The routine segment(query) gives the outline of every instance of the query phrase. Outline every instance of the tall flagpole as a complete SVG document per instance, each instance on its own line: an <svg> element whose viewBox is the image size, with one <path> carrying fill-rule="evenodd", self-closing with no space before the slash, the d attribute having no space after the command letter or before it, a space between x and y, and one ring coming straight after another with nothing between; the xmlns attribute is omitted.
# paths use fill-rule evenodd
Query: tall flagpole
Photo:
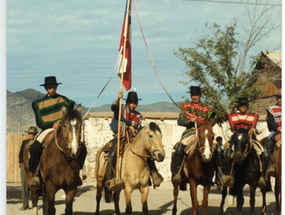
<svg viewBox="0 0 285 215"><path fill-rule="evenodd" d="M127 36L129 24L130 3L130 0L128 0L127 10L125 23L124 34L124 40L123 57L123 61L121 67L121 76L120 91L124 90L123 89L123 83L125 59L125 52L126 48ZM122 108L122 98L120 98L119 105L119 109L118 124L118 128L117 145L117 153L116 170L116 177L119 181L120 177L120 171L119 166L120 168L119 161L119 157L120 139L120 126L121 118L122 112L121 114Z"/></svg>

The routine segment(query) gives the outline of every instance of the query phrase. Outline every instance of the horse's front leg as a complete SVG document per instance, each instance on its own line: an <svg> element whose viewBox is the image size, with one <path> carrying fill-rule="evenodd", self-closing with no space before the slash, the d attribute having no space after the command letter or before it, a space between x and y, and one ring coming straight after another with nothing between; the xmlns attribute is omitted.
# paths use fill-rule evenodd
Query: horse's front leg
<svg viewBox="0 0 285 215"><path fill-rule="evenodd" d="M129 215L132 213L131 199L131 195L133 190L131 187L126 185L125 189L124 190L125 195L126 207L126 214Z"/></svg>
<svg viewBox="0 0 285 215"><path fill-rule="evenodd" d="M261 188L262 196L262 210L261 215L266 215L267 213L266 212L267 208L266 203L266 188Z"/></svg>
<svg viewBox="0 0 285 215"><path fill-rule="evenodd" d="M141 187L140 190L141 194L142 210L144 215L147 215L148 214L148 210L147 199L149 191L149 186L144 186L146 187Z"/></svg>
<svg viewBox="0 0 285 215"><path fill-rule="evenodd" d="M53 186L49 183L51 182L47 182L45 186L46 202L47 200L48 210L48 215L55 215L56 210L55 209L54 205L55 199L55 194L57 190L55 190Z"/></svg>
<svg viewBox="0 0 285 215"><path fill-rule="evenodd" d="M242 209L244 203L243 190L244 185L237 188L237 215L241 215L243 214Z"/></svg>
<svg viewBox="0 0 285 215"><path fill-rule="evenodd" d="M33 215L38 215L38 205L37 207L38 203L38 191L35 189L31 189L30 187L31 193L32 204L33 210Z"/></svg>
<svg viewBox="0 0 285 215"><path fill-rule="evenodd" d="M258 183L254 183L254 184L250 186L250 213L253 214L254 214L255 200L255 195L257 184Z"/></svg>
<svg viewBox="0 0 285 215"><path fill-rule="evenodd" d="M204 186L203 198L202 202L203 210L203 215L207 215L208 200L209 190L210 190L212 181L208 181L210 182Z"/></svg>
<svg viewBox="0 0 285 215"><path fill-rule="evenodd" d="M73 207L72 209L74 197L76 192L77 187L75 186L76 187L69 188L65 190L66 196L65 202L66 206L65 211L65 215L72 215Z"/></svg>
<svg viewBox="0 0 285 215"><path fill-rule="evenodd" d="M102 197L103 183L103 179L102 177L98 177L97 182L96 190L97 188L96 197L96 210L95 214L98 215L100 214L100 202Z"/></svg>
<svg viewBox="0 0 285 215"><path fill-rule="evenodd" d="M174 199L173 204L172 215L176 215L177 211L177 200L179 192L179 190L178 186L173 185L174 189L173 187L173 193Z"/></svg>
<svg viewBox="0 0 285 215"><path fill-rule="evenodd" d="M198 213L198 206L199 202L198 204L197 193L197 186L196 182L192 179L190 177L189 181L190 187L190 191L192 202L192 207L193 215L197 215Z"/></svg>
<svg viewBox="0 0 285 215"><path fill-rule="evenodd" d="M113 196L114 200L115 211L116 215L120 215L119 203L119 199L121 190L114 192Z"/></svg>
<svg viewBox="0 0 285 215"><path fill-rule="evenodd" d="M223 208L227 194L227 189L228 191L227 187L223 187L222 194L222 198L218 213L217 215L222 215L223 213Z"/></svg>
<svg viewBox="0 0 285 215"><path fill-rule="evenodd" d="M280 190L281 190L279 182L280 181L279 178L281 176L276 175L275 182L275 189L274 191L275 195L276 205L275 209L278 215L279 213L280 215L281 209L280 205L281 199ZM279 199L279 194L280 196L280 202Z"/></svg>

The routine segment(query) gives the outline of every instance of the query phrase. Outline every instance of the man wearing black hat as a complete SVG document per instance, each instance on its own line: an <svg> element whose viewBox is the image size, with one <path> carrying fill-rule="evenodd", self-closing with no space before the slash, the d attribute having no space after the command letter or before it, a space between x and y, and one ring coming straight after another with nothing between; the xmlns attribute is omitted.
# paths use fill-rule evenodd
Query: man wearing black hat
<svg viewBox="0 0 285 215"><path fill-rule="evenodd" d="M243 128L246 129L250 126L250 132L257 134L259 134L262 132L262 128L259 126L257 126L259 115L254 113L248 113L247 110L249 106L249 102L250 102L247 97L240 97L236 102L238 105L238 111L236 112L230 113L227 115L228 121L228 125L226 130L226 134L230 140L229 141L225 143L224 147L225 153L224 158L225 156L224 175L225 173L227 179L232 179L232 176L229 176L232 166L232 160L233 162L232 153L232 143L231 139L232 135L236 132L235 129ZM265 186L265 182L263 178L262 177L258 183L258 185L261 187ZM223 186L232 186L232 184L225 183ZM229 182L233 182L233 180L223 180ZM254 144L260 145L259 143L255 142ZM263 147L258 147L261 148Z"/></svg>
<svg viewBox="0 0 285 215"><path fill-rule="evenodd" d="M21 178L22 192L22 196L23 206L18 210L25 210L29 209L29 193L28 180L24 167L23 154L24 148L29 141L34 139L37 135L38 131L37 132L37 127L33 126L32 126L28 129L27 134L28 132L28 139L24 140L22 143L19 154L19 163L21 171Z"/></svg>
<svg viewBox="0 0 285 215"><path fill-rule="evenodd" d="M195 124L199 127L201 123L207 121L211 121L214 117L214 110L201 102L201 95L202 91L200 86L191 86L189 92L191 97L192 103L182 103L178 106L180 106L180 112L178 121L178 125L186 127L186 129L183 133L181 138L181 142L178 143L174 148L175 151L172 154L172 164L171 168L172 174L172 183L177 186L180 186L181 191L186 189L186 182L183 182L183 167L179 174L179 172L183 159L185 155L184 149L186 148L187 143L192 141L195 136L196 131Z"/></svg>
<svg viewBox="0 0 285 215"><path fill-rule="evenodd" d="M273 154L274 150L274 147L277 141L276 139L277 135L282 134L282 91L280 88L278 92L275 96L277 101L276 105L268 107L266 110L267 112L267 122L268 128L271 133L268 138L265 142L263 161L263 177L267 180L265 181L269 181L270 177L267 176L274 176L275 172L275 167L272 161ZM267 190L270 190L269 186Z"/></svg>
<svg viewBox="0 0 285 215"><path fill-rule="evenodd" d="M57 86L62 83L57 83L55 76L49 76L45 78L45 83L39 86L44 86L47 92L47 95L41 99L37 100L32 103L32 107L35 114L37 126L43 130L45 130L49 128L60 129L61 125L62 113L62 106L64 105L68 110L72 110L74 106L75 102L71 100L64 96L57 94ZM30 149L29 170L30 172L34 172L37 168L36 176L32 179L31 185L35 187L40 187L40 180L38 176L39 169L38 167L43 149L41 144L38 140L34 140L36 141L31 145ZM86 146L83 144L81 144L83 150L80 151L79 157L80 163L80 167L82 167L85 159L87 151L86 150Z"/></svg>
<svg viewBox="0 0 285 215"><path fill-rule="evenodd" d="M141 124L142 116L139 112L135 110L138 104L139 99L136 92L130 91L127 96L126 105L122 107L122 111L121 134L120 140L124 139L126 135L127 129L124 128L126 127L133 132L127 134L133 138L138 132L141 128ZM108 155L108 161L106 169L106 180L108 185L108 181L112 180L113 176L113 170L115 169L117 156L116 150L117 140L118 127L119 109L119 102L123 97L123 93L121 90L118 94L118 98L112 103L111 109L114 113L112 121L110 125L111 128L114 133L115 137ZM152 179L153 179L154 187L159 186L163 180L162 176L158 173L157 169L153 160L148 159L147 161L149 166ZM112 188L109 184L110 191ZM132 138L129 139L132 141Z"/></svg>

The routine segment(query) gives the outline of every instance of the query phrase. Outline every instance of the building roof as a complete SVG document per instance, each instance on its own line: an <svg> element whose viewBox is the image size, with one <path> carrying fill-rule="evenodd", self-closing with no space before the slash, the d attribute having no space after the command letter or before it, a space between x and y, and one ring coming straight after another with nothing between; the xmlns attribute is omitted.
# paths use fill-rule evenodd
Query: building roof
<svg viewBox="0 0 285 215"><path fill-rule="evenodd" d="M262 53L266 56L274 63L279 67L282 69L282 52L280 51L262 51Z"/></svg>

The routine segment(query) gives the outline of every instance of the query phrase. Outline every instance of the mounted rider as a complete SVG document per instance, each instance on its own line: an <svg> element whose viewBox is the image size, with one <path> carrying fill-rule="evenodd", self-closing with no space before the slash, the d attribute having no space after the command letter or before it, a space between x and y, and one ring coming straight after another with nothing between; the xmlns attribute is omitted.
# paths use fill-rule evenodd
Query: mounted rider
<svg viewBox="0 0 285 215"><path fill-rule="evenodd" d="M224 165L224 169L225 179L221 181L222 185L230 187L234 185L230 182L233 182L233 176L229 175L232 167L233 157L233 150L232 137L236 130L240 128L248 129L250 127L249 133L252 134L252 140L253 146L257 152L258 158L262 154L263 150L262 146L256 140L255 134L259 134L262 133L262 127L257 123L258 121L259 115L254 113L248 113L247 110L249 106L249 101L247 97L240 97L236 102L238 105L238 111L227 114L228 122L226 128L226 135L230 140L224 144L224 149L225 151L224 156L225 160ZM261 177L258 183L260 187L261 186L265 186L265 180Z"/></svg>
<svg viewBox="0 0 285 215"><path fill-rule="evenodd" d="M44 86L47 92L47 95L41 99L37 100L32 103L32 107L35 114L36 122L38 127L42 129L41 134L48 129L52 130L57 129L58 131L61 127L62 109L63 104L68 110L72 110L74 106L75 102L71 100L64 96L57 94L57 86L62 83L57 83L55 76L49 76L45 78L45 83L39 86ZM30 185L39 188L40 184L39 173L39 167L40 159L43 149L42 145L42 141L38 137L31 146L29 152L30 152L29 167L29 171L34 172L37 168L36 174L33 178ZM85 159L87 152L85 144L81 142L80 146L81 150L78 156L80 165L80 169L82 170ZM78 184L80 185L83 183L81 182Z"/></svg>
<svg viewBox="0 0 285 215"><path fill-rule="evenodd" d="M211 121L214 117L214 110L201 102L201 96L202 91L200 86L191 86L189 91L192 102L188 103L183 103L179 104L180 110L179 117L177 121L178 125L186 127L186 129L183 133L179 142L174 146L174 150L172 153L172 165L171 163L172 181L173 185L180 186L181 191L186 189L186 182L183 181L183 176L184 174L183 167L181 168L182 163L185 156L187 152L186 146L191 146L194 141L196 141L196 130L203 122L207 121Z"/></svg>
<svg viewBox="0 0 285 215"><path fill-rule="evenodd" d="M141 122L143 117L142 117L141 113L135 110L138 104L139 99L136 92L130 91L128 93L125 106L122 106L122 120L120 128L121 130L120 139L120 143L127 139L124 138L129 138L131 144L136 135L142 127ZM113 179L114 173L113 175L115 169L117 157L116 147L118 139L118 129L119 107L119 102L123 97L123 93L121 90L118 94L118 98L112 103L111 109L114 113L112 121L110 125L111 128L114 133L114 138L112 141L112 145L109 152L108 157L106 169L106 183L110 191L113 188L111 183L108 183ZM153 180L154 187L159 186L163 180L163 177L159 174L155 165L154 161L148 158L147 161L150 169L150 173Z"/></svg>
<svg viewBox="0 0 285 215"><path fill-rule="evenodd" d="M263 177L267 180L265 181L269 181L269 176L274 176L275 174L275 167L272 161L273 153L276 142L275 138L278 134L282 134L282 91L280 88L276 96L275 94L277 100L277 104L273 106L271 106L266 109L267 113L267 122L268 128L271 133L268 138L265 142L264 152L263 163Z"/></svg>

